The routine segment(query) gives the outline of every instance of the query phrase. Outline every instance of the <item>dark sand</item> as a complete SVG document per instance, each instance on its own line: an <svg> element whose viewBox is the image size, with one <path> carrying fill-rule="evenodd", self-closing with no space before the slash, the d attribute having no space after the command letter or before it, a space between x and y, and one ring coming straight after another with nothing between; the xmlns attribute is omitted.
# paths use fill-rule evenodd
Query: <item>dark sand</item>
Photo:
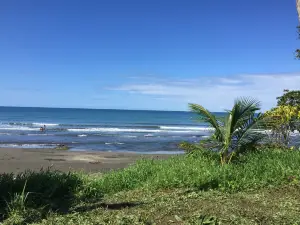
<svg viewBox="0 0 300 225"><path fill-rule="evenodd" d="M43 168L51 167L52 170L68 171L72 170L90 172L104 172L113 169L117 169L124 168L133 163L137 160L143 158L151 158L164 159L169 157L172 155L164 155L158 154L156 155L128 153L100 152L77 152L48 149L28 149L6 148L0 148L0 173L8 173L12 172L15 173L22 172L29 169L37 171Z"/></svg>

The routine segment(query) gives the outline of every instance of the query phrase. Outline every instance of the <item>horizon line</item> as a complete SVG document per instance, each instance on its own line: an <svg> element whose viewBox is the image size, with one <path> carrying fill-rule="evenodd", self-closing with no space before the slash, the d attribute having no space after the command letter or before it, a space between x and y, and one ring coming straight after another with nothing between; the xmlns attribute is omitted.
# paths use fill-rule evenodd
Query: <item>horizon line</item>
<svg viewBox="0 0 300 225"><path fill-rule="evenodd" d="M188 110L185 111L181 110L166 110L148 109L129 109L111 108L89 108L71 107L60 107L42 106L14 106L0 105L0 108L6 107L15 108L33 108L50 109L71 109L88 110L105 110L126 111L150 111L167 112L192 112Z"/></svg>

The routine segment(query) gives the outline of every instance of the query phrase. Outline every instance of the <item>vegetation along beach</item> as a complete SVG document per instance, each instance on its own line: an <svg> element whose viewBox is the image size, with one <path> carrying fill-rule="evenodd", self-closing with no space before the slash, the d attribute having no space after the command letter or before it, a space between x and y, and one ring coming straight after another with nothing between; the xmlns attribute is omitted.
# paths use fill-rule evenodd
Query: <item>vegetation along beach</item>
<svg viewBox="0 0 300 225"><path fill-rule="evenodd" d="M300 73L299 67L300 51L297 47L297 37L300 2L257 0L241 2L237 0L225 1L120 1L43 1L32 0L28 1L7 1L1 3L0 68L1 83L0 94L0 225L165 225L169 224L188 225L277 225L300 225Z"/></svg>

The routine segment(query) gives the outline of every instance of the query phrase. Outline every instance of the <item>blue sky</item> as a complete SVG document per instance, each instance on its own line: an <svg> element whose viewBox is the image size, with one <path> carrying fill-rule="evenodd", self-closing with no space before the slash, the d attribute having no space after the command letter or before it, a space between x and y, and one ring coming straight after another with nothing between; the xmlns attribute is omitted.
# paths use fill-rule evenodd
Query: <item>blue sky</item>
<svg viewBox="0 0 300 225"><path fill-rule="evenodd" d="M15 106L70 107L95 108L178 110L186 110L188 102L199 103L213 111L220 111L231 106L234 98L238 96L252 96L262 100L264 110L273 106L284 88L295 89L300 88L300 62L294 59L293 53L300 43L297 39L296 27L298 23L294 0L285 1L263 0L242 1L238 0L218 1L190 0L186 1L132 0L92 0L88 1L78 0L33 0L21 1L0 1L0 74L1 78L0 105Z"/></svg>

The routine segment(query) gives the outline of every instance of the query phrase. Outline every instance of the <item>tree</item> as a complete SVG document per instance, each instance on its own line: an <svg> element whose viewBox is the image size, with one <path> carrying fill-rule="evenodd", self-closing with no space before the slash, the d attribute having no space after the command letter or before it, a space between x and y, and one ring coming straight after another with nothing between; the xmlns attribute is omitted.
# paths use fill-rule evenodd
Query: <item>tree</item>
<svg viewBox="0 0 300 225"><path fill-rule="evenodd" d="M286 89L283 95L277 98L277 107L273 108L265 113L265 116L270 118L272 122L271 127L272 135L276 143L282 145L286 147L289 145L291 133L296 131L300 132L300 91L290 91Z"/></svg>
<svg viewBox="0 0 300 225"><path fill-rule="evenodd" d="M263 125L264 117L260 114L256 114L257 111L260 110L260 102L254 99L250 98L240 98L234 101L234 105L232 109L227 111L227 115L222 119L218 119L210 112L201 105L193 104L189 104L191 111L194 112L200 116L199 120L209 123L214 129L214 134L208 139L205 141L208 143L215 149L219 151L222 164L226 163L230 163L233 156L254 149L255 146L267 136L263 133L256 130Z"/></svg>
<svg viewBox="0 0 300 225"><path fill-rule="evenodd" d="M291 91L286 89L285 91L284 89L284 94L282 96L278 97L277 98L277 106L284 106L288 105L290 106L294 106L300 109L300 91Z"/></svg>
<svg viewBox="0 0 300 225"><path fill-rule="evenodd" d="M286 107L286 110L288 110L290 114L289 115L287 118L289 121L289 127L292 132L296 131L300 132L300 116L299 118L300 111L300 91L298 90L291 91L289 90L284 90L284 94L282 96L278 97L277 98L278 102L277 103L277 107L284 106L291 106L287 109Z"/></svg>
<svg viewBox="0 0 300 225"><path fill-rule="evenodd" d="M268 111L264 114L265 117L269 117L271 119L272 123L271 129L272 133L271 134L273 137L276 143L282 145L286 147L289 145L291 133L297 131L300 127L299 128L300 113L299 108L295 106L286 104L288 105L281 105Z"/></svg>

